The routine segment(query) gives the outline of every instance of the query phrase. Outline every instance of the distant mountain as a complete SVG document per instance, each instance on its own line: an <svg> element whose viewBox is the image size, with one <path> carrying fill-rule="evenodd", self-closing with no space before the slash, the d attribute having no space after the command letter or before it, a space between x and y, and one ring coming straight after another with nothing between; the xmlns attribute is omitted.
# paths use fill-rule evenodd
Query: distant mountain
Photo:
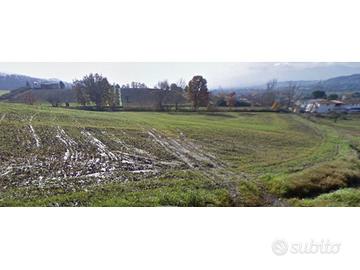
<svg viewBox="0 0 360 270"><path fill-rule="evenodd" d="M343 76L332 78L322 82L321 84L322 84L325 90L336 91L360 91L360 74L352 74L354 75L347 76Z"/></svg>
<svg viewBox="0 0 360 270"><path fill-rule="evenodd" d="M3 90L13 90L18 88L25 87L28 81L32 86L34 82L43 82L60 81L57 79L44 79L27 76L26 75L12 74L0 73L0 89ZM68 83L64 82L67 88L71 85Z"/></svg>
<svg viewBox="0 0 360 270"><path fill-rule="evenodd" d="M280 90L286 88L290 83L295 83L299 85L301 90L305 91L323 90L327 92L343 92L347 91L351 92L356 91L360 91L360 74L352 74L354 75L336 77L321 81L322 80L309 80L287 81L279 81L277 86ZM254 86L243 88L224 89L218 90L218 89L213 91L214 94L221 92L229 92L233 91L239 94L244 93L251 92L255 90L261 91L266 89L266 84Z"/></svg>
<svg viewBox="0 0 360 270"><path fill-rule="evenodd" d="M356 91L360 91L360 74L352 74L354 75L342 76L336 77L321 81L320 80L308 81L295 81L293 82L299 84L302 90L323 90L329 92L333 92ZM279 82L278 84L279 88L285 88L289 84L289 80L288 82Z"/></svg>

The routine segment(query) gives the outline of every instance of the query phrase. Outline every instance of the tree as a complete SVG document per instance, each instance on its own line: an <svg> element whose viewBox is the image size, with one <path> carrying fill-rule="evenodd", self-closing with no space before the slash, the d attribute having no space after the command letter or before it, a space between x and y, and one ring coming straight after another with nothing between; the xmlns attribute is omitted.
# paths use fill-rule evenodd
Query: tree
<svg viewBox="0 0 360 270"><path fill-rule="evenodd" d="M224 93L220 93L212 99L214 99L214 101L215 105L221 107L226 107L227 105L226 99L226 95Z"/></svg>
<svg viewBox="0 0 360 270"><path fill-rule="evenodd" d="M170 90L172 91L174 91L178 90L178 87L176 83L172 83L171 85L170 83Z"/></svg>
<svg viewBox="0 0 360 270"><path fill-rule="evenodd" d="M23 94L23 99L25 104L31 105L35 104L36 100L36 99L32 91L32 90L28 91Z"/></svg>
<svg viewBox="0 0 360 270"><path fill-rule="evenodd" d="M162 80L164 81L159 81L155 87L155 88L163 90L170 90L170 86L169 85L168 80Z"/></svg>
<svg viewBox="0 0 360 270"><path fill-rule="evenodd" d="M90 101L95 103L98 108L105 106L110 106L113 102L114 98L114 89L109 83L106 77L102 77L104 76L97 74L91 74L84 76L82 80L77 80L73 82L73 86L76 92L79 104L85 105L89 103Z"/></svg>
<svg viewBox="0 0 360 270"><path fill-rule="evenodd" d="M273 79L269 81L268 81L266 85L266 89L267 91L271 91L275 90L275 89L277 86L277 79Z"/></svg>
<svg viewBox="0 0 360 270"><path fill-rule="evenodd" d="M60 81L59 83L60 89L64 89L65 87L65 86L64 82Z"/></svg>
<svg viewBox="0 0 360 270"><path fill-rule="evenodd" d="M266 89L263 95L262 96L262 105L267 106L272 106L274 103L276 98L276 94L277 80L275 79L268 81L266 85Z"/></svg>
<svg viewBox="0 0 360 270"><path fill-rule="evenodd" d="M48 92L45 96L45 100L49 102L53 107L58 107L63 101L61 90L60 91L56 91L55 89L50 92Z"/></svg>
<svg viewBox="0 0 360 270"><path fill-rule="evenodd" d="M284 95L284 100L286 108L289 108L294 106L295 102L299 100L301 98L302 94L302 93L300 90L300 85L297 84L293 82L289 82L288 86L282 91L283 97Z"/></svg>
<svg viewBox="0 0 360 270"><path fill-rule="evenodd" d="M325 91L321 90L317 90L312 92L312 97L315 99L325 99L327 96Z"/></svg>
<svg viewBox="0 0 360 270"><path fill-rule="evenodd" d="M170 86L170 91L178 91L182 92L184 89L176 84L177 83L172 83Z"/></svg>
<svg viewBox="0 0 360 270"><path fill-rule="evenodd" d="M336 94L330 94L327 98L330 100L335 100L339 99L339 96Z"/></svg>
<svg viewBox="0 0 360 270"><path fill-rule="evenodd" d="M131 82L131 88L147 88L146 84L145 83L135 82Z"/></svg>
<svg viewBox="0 0 360 270"><path fill-rule="evenodd" d="M232 108L233 107L236 105L236 101L237 101L236 97L236 93L234 92L233 92L229 94L228 93L226 103L228 107Z"/></svg>
<svg viewBox="0 0 360 270"><path fill-rule="evenodd" d="M186 86L186 81L182 78L180 78L176 84L177 84L178 88L182 88L180 89L184 90Z"/></svg>
<svg viewBox="0 0 360 270"><path fill-rule="evenodd" d="M88 92L83 84L79 81L75 81L74 83L73 81L73 90L74 90L76 94L76 98L78 102L79 103L84 106L90 103L90 98Z"/></svg>
<svg viewBox="0 0 360 270"><path fill-rule="evenodd" d="M113 109L120 106L120 86L118 84L114 84L113 87L113 92L114 96L112 101L111 106Z"/></svg>
<svg viewBox="0 0 360 270"><path fill-rule="evenodd" d="M189 82L187 87L186 88L187 96L189 100L192 104L194 111L195 109L196 111L199 106L208 106L209 102L209 94L207 86L207 81L202 76L198 75L199 76L194 76Z"/></svg>

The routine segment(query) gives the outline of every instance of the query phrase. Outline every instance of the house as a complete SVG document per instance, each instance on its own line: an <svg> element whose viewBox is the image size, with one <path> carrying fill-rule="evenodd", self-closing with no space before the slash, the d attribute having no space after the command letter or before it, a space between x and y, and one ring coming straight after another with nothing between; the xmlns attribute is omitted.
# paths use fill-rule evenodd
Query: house
<svg viewBox="0 0 360 270"><path fill-rule="evenodd" d="M310 100L303 104L305 112L312 113L326 114L327 113L336 112L351 113L360 112L360 100L353 99L344 101L332 100L316 99L318 100Z"/></svg>
<svg viewBox="0 0 360 270"><path fill-rule="evenodd" d="M360 100L358 99L359 100L355 99L351 99L353 100L346 100L344 103L343 107L344 107L346 112L351 113L360 112Z"/></svg>
<svg viewBox="0 0 360 270"><path fill-rule="evenodd" d="M183 91L177 90L167 90L144 88L120 88L120 102L121 106L125 109L132 110L160 110L164 109L164 107L173 105L174 106L185 104L186 100L183 94Z"/></svg>
<svg viewBox="0 0 360 270"><path fill-rule="evenodd" d="M61 89L61 87L60 82L42 82L36 81L34 82L33 83L33 89Z"/></svg>
<svg viewBox="0 0 360 270"><path fill-rule="evenodd" d="M305 107L305 112L313 113L317 113L321 114L333 112L344 112L346 111L346 107L345 107L343 102L341 101L335 100L315 99L317 100L312 100L308 101L306 106Z"/></svg>
<svg viewBox="0 0 360 270"><path fill-rule="evenodd" d="M61 87L59 82L42 82L41 85L41 89L60 89Z"/></svg>

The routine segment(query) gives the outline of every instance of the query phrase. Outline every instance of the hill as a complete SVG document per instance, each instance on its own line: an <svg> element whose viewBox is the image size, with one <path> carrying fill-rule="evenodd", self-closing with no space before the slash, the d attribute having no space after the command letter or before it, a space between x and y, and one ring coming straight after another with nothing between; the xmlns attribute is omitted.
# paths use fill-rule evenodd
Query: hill
<svg viewBox="0 0 360 270"><path fill-rule="evenodd" d="M0 73L0 89L9 90L11 90L19 88L26 86L27 81L28 82L31 84L35 82L36 81L43 81L43 79L33 77L22 75L14 74L10 74Z"/></svg>
<svg viewBox="0 0 360 270"><path fill-rule="evenodd" d="M352 74L354 75L347 76L343 76L332 78L327 80L322 83L325 89L325 90L338 91L349 91L351 90L356 91L360 91L360 74Z"/></svg>
<svg viewBox="0 0 360 270"><path fill-rule="evenodd" d="M27 76L26 75L12 74L0 73L0 89L5 90L12 90L20 88L26 86L28 81L31 85L35 82L45 82L60 81L57 79L46 79ZM66 87L70 87L70 84L65 82Z"/></svg>
<svg viewBox="0 0 360 270"><path fill-rule="evenodd" d="M283 89L287 87L290 82L300 85L300 89L306 92L306 91L323 90L327 92L335 92L356 91L360 91L360 74L352 74L354 75L336 77L321 81L322 80L307 80L285 81L279 81L277 85L278 89ZM234 91L239 94L250 92L256 90L266 90L266 84L261 85L257 85L244 88L230 89L217 90L213 90L214 95L215 94L222 91L227 92Z"/></svg>

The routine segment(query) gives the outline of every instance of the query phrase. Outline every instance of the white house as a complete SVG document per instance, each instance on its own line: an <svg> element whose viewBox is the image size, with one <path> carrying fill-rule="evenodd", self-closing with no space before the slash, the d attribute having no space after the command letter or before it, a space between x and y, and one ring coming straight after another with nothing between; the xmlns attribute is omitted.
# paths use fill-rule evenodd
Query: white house
<svg viewBox="0 0 360 270"><path fill-rule="evenodd" d="M336 100L332 100L316 99L318 100L313 100L308 102L305 108L305 112L314 113L319 113L321 114L333 112L342 112L346 111L346 109L343 105L345 104L343 102Z"/></svg>
<svg viewBox="0 0 360 270"><path fill-rule="evenodd" d="M306 102L304 111L310 113L315 113L324 114L334 112L344 112L351 113L360 112L360 100L351 100L343 101L333 100L317 99L315 100L310 100Z"/></svg>

